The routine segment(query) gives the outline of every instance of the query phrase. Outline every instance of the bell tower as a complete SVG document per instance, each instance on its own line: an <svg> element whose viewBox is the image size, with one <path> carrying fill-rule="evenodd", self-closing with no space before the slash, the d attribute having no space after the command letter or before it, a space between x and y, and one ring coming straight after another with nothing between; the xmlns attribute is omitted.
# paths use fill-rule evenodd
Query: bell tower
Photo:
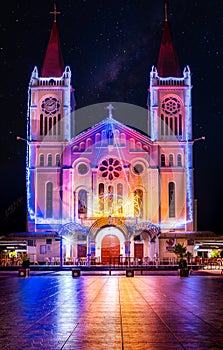
<svg viewBox="0 0 223 350"><path fill-rule="evenodd" d="M53 222L59 220L61 211L59 196L60 198L58 179L62 161L61 157L64 148L74 135L74 114L75 104L74 91L71 85L71 72L69 67L64 65L57 24L57 15L61 13L56 10L55 4L53 13L54 19L48 44L40 75L36 66L33 70L30 81L28 93L28 107L27 130L28 149L27 158L27 174L28 228L29 231L44 230L50 228L45 226L44 221L47 217L52 223L51 227L55 226Z"/></svg>
<svg viewBox="0 0 223 350"><path fill-rule="evenodd" d="M150 75L150 82L148 98L148 106L149 110L148 123L148 133L157 146L157 164L160 176L160 205L159 218L161 230L166 231L172 230L177 231L184 231L193 230L194 225L193 204L193 190L192 133L191 74L188 65L184 69L182 73L181 70L171 34L167 11L167 3L165 3L165 12L162 37L158 59L157 67L153 66Z"/></svg>

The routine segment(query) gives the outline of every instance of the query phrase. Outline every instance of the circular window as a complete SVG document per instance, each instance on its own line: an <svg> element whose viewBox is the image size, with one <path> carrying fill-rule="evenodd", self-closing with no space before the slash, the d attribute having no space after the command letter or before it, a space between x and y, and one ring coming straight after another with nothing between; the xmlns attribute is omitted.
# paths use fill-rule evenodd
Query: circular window
<svg viewBox="0 0 223 350"><path fill-rule="evenodd" d="M86 164L82 163L80 165L79 163L77 170L78 168L78 172L80 175L84 175L88 172L88 168Z"/></svg>
<svg viewBox="0 0 223 350"><path fill-rule="evenodd" d="M162 102L162 110L166 113L164 114L170 115L174 115L179 113L181 109L181 105L179 100L177 98L173 97L166 97Z"/></svg>
<svg viewBox="0 0 223 350"><path fill-rule="evenodd" d="M122 170L122 167L120 161L116 159L110 158L109 158L102 161L99 167L99 171L100 171L102 177L107 179L112 180L119 177Z"/></svg>
<svg viewBox="0 0 223 350"><path fill-rule="evenodd" d="M44 99L41 105L41 107L44 113L47 114L54 114L59 110L60 106L59 100L54 97L51 96Z"/></svg>
<svg viewBox="0 0 223 350"><path fill-rule="evenodd" d="M143 172L144 168L142 164L138 163L137 163L133 166L133 170L135 174L141 174Z"/></svg>

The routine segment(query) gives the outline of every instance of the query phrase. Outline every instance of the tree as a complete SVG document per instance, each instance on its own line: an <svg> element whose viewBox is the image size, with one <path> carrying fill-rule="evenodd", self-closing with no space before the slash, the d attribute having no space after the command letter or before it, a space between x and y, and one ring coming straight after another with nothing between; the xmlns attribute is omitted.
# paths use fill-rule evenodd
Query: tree
<svg viewBox="0 0 223 350"><path fill-rule="evenodd" d="M0 221L1 221L1 230L5 233L7 234L13 232L19 232L26 231L26 202L25 197L20 197L15 201L6 209L4 214Z"/></svg>
<svg viewBox="0 0 223 350"><path fill-rule="evenodd" d="M186 246L185 248L184 244L181 244L179 243L175 245L173 252L178 256L181 258L183 258L185 256L186 252Z"/></svg>
<svg viewBox="0 0 223 350"><path fill-rule="evenodd" d="M186 252L187 248L186 250L186 247L182 244L179 243L175 245L174 249L174 253L179 257L180 257L179 264L179 268L183 270L186 269L187 269L187 260L185 258L187 253Z"/></svg>

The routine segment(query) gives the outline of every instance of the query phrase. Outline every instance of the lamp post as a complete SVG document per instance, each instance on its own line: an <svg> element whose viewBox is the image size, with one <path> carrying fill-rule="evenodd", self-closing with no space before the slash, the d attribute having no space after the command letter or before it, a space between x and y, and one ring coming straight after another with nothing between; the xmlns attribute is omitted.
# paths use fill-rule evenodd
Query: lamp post
<svg viewBox="0 0 223 350"><path fill-rule="evenodd" d="M192 142L195 142L201 140L205 141L206 137L205 139L205 136L203 136L192 140Z"/></svg>
<svg viewBox="0 0 223 350"><path fill-rule="evenodd" d="M19 140L26 142L29 146L30 142L30 141L22 137L18 136L16 136L16 140L19 141L21 141Z"/></svg>
<svg viewBox="0 0 223 350"><path fill-rule="evenodd" d="M193 209L193 220L194 218L193 230L197 231L197 199L194 198ZM193 143L197 141L205 141L206 137L204 136L202 136L198 138L192 140Z"/></svg>
<svg viewBox="0 0 223 350"><path fill-rule="evenodd" d="M63 242L62 233L60 236L60 267L62 270L63 266Z"/></svg>

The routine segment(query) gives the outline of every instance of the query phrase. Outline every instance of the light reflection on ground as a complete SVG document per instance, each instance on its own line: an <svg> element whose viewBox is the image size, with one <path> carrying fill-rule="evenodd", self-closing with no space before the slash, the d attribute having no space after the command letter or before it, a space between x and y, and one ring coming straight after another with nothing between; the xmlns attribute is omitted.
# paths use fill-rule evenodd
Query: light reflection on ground
<svg viewBox="0 0 223 350"><path fill-rule="evenodd" d="M187 278L180 278L176 276L138 276L132 277L120 276L86 276L82 275L78 278L72 278L71 271L63 271L40 275L33 272L29 278L22 278L13 273L0 273L0 349L47 349L51 350L64 349L104 349L141 349L169 349L206 349L223 348L223 340L221 336L223 308L223 277L219 275L211 276L191 276Z"/></svg>

